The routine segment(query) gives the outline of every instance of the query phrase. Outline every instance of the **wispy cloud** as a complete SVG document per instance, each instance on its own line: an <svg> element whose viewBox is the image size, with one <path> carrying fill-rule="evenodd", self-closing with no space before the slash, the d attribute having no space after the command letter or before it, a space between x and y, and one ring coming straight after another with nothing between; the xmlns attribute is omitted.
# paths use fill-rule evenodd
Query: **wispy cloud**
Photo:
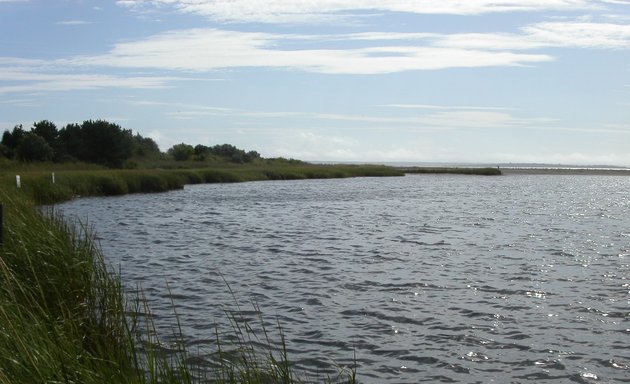
<svg viewBox="0 0 630 384"><path fill-rule="evenodd" d="M549 118L530 118L520 117L508 112L508 109L494 107L450 106L426 105L404 105L392 104L387 106L406 108L410 107L427 110L416 115L404 117L388 115L345 114L333 113L319 113L296 111L259 111L236 108L179 103L169 103L133 100L128 102L135 106L156 107L161 108L162 112L171 118L188 119L203 117L226 116L238 119L255 118L262 129L267 129L268 124L261 124L261 119L272 119L297 118L307 125L319 121L334 121L342 123L345 130L351 130L357 128L363 130L390 130L394 128L398 131L413 132L421 130L441 130L487 128L519 128L552 123L556 121Z"/></svg>
<svg viewBox="0 0 630 384"><path fill-rule="evenodd" d="M40 102L33 99L17 98L9 98L11 99L4 100L0 100L0 105L8 105L20 107L31 107L40 106L41 104Z"/></svg>
<svg viewBox="0 0 630 384"><path fill-rule="evenodd" d="M624 24L564 21L566 22L546 22L533 24L522 28L522 33L467 33L447 35L436 38L435 45L440 46L454 48L483 49L494 50L528 50L551 47L556 48L630 49L630 24Z"/></svg>
<svg viewBox="0 0 630 384"><path fill-rule="evenodd" d="M505 0L501 1L485 0L466 0L446 1L424 0L407 1L403 0L386 1L380 0L323 0L315 1L293 0L269 0L262 2L258 0L118 0L117 5L137 10L158 9L170 9L180 12L200 15L217 21L230 22L292 23L313 22L327 22L337 20L352 12L400 12L416 14L476 15L488 13L504 13L508 12L578 10L596 9L602 4L598 1L578 0Z"/></svg>
<svg viewBox="0 0 630 384"><path fill-rule="evenodd" d="M539 41L543 46L562 47L603 48L630 48L630 24L624 24L601 23L583 22L567 22L557 23L549 22L536 24L523 28L526 37L533 41Z"/></svg>
<svg viewBox="0 0 630 384"><path fill-rule="evenodd" d="M442 105L420 104L385 104L383 105L379 105L379 107L399 108L404 109L418 109L441 110L477 110L484 111L491 110L489 111L500 110L510 110L513 108L499 107L470 106L462 106Z"/></svg>
<svg viewBox="0 0 630 384"><path fill-rule="evenodd" d="M164 88L169 86L176 78L170 77L130 76L125 77L120 76L93 74L74 74L31 72L19 69L12 69L0 68L0 84L4 83L5 85L0 85L0 94L7 93L18 93L39 92L62 91L95 89L110 88L138 88L142 89L153 88ZM6 85L8 83L12 85Z"/></svg>
<svg viewBox="0 0 630 384"><path fill-rule="evenodd" d="M600 0L601 2L611 4L622 5L626 5L630 6L630 0Z"/></svg>
<svg viewBox="0 0 630 384"><path fill-rule="evenodd" d="M93 24L93 22L81 20L68 20L66 21L60 21L55 24L59 25L72 26L86 25Z"/></svg>
<svg viewBox="0 0 630 384"><path fill-rule="evenodd" d="M400 45L385 44L372 35L372 46L352 49L333 49L329 48L315 49L280 49L281 45L288 40L294 40L300 36L207 29L193 29L167 32L142 40L117 44L108 55L77 57L60 62L69 65L91 65L136 68L152 68L189 71L208 71L227 68L252 67L284 68L310 72L334 74L379 74L418 70L434 70L448 68L461 68L526 65L553 60L549 55L519 53L504 51L416 44Z"/></svg>

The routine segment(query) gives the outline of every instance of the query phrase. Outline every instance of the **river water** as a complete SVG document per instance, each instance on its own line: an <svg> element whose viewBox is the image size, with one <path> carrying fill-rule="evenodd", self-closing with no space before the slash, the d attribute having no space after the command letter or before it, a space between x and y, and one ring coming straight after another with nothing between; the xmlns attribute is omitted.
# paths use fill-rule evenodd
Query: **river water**
<svg viewBox="0 0 630 384"><path fill-rule="evenodd" d="M189 346L202 356L213 349L216 329L231 330L226 313L256 323L261 316L273 340L277 340L277 322L285 335L290 360L309 373L335 371L332 365L356 364L360 383L474 382L551 383L613 383L630 381L630 177L512 175L497 177L438 175L409 175L405 177L286 181L196 185L168 193L80 199L60 205L66 216L76 216L94 228L108 262L120 269L124 283L130 290L140 285L149 299L158 324L173 324L173 299Z"/></svg>

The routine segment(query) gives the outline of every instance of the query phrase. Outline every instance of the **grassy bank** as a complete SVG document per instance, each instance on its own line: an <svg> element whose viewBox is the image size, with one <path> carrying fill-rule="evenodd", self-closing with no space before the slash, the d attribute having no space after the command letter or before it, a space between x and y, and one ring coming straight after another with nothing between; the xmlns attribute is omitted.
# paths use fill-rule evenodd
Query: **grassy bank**
<svg viewBox="0 0 630 384"><path fill-rule="evenodd" d="M162 192L175 189L181 189L186 184L237 182L265 180L314 179L368 176L402 176L403 172L394 168L382 166L328 165L299 164L295 165L260 165L227 165L195 169L113 170L94 169L89 171L77 170L61 170L55 172L55 184L52 183L52 171L39 169L20 172L22 190L40 204L50 204L70 199L77 196L97 196L120 195L131 193L139 193ZM6 172L0 176L0 187L15 188L15 172Z"/></svg>
<svg viewBox="0 0 630 384"><path fill-rule="evenodd" d="M3 172L0 176L0 188L15 189L16 182L15 177L19 173L23 192L34 199L39 204L51 204L82 196L102 196L121 195L131 193L154 193L183 188L187 184L244 182L249 181L276 180L315 179L361 177L402 176L407 173L414 174L454 174L477 175L501 175L499 168L410 167L405 168L371 165L320 165L303 163L297 164L263 164L247 165L225 164L200 168L114 170L95 167L88 169L77 169L71 166L63 166L43 163ZM55 183L51 183L54 171Z"/></svg>

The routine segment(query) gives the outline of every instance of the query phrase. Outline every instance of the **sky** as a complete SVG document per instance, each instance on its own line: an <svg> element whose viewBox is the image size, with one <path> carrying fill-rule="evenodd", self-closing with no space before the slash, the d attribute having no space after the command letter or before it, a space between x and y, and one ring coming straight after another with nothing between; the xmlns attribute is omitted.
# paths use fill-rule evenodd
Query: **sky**
<svg viewBox="0 0 630 384"><path fill-rule="evenodd" d="M178 143L213 145L227 143L271 157L279 156L314 161L391 162L549 163L630 166L630 0L175 0L0 0L0 132L20 124L27 128L40 119L54 121L58 127L91 119L106 119L155 140L163 151Z"/></svg>

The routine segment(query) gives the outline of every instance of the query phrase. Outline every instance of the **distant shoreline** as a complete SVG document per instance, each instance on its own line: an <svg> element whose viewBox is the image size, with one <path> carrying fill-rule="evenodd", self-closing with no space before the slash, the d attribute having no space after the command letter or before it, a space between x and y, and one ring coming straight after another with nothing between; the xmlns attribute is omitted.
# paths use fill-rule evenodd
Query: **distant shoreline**
<svg viewBox="0 0 630 384"><path fill-rule="evenodd" d="M610 168L612 169L592 168L514 168L504 167L500 168L503 175L568 175L613 176L630 176L630 169L618 169Z"/></svg>

